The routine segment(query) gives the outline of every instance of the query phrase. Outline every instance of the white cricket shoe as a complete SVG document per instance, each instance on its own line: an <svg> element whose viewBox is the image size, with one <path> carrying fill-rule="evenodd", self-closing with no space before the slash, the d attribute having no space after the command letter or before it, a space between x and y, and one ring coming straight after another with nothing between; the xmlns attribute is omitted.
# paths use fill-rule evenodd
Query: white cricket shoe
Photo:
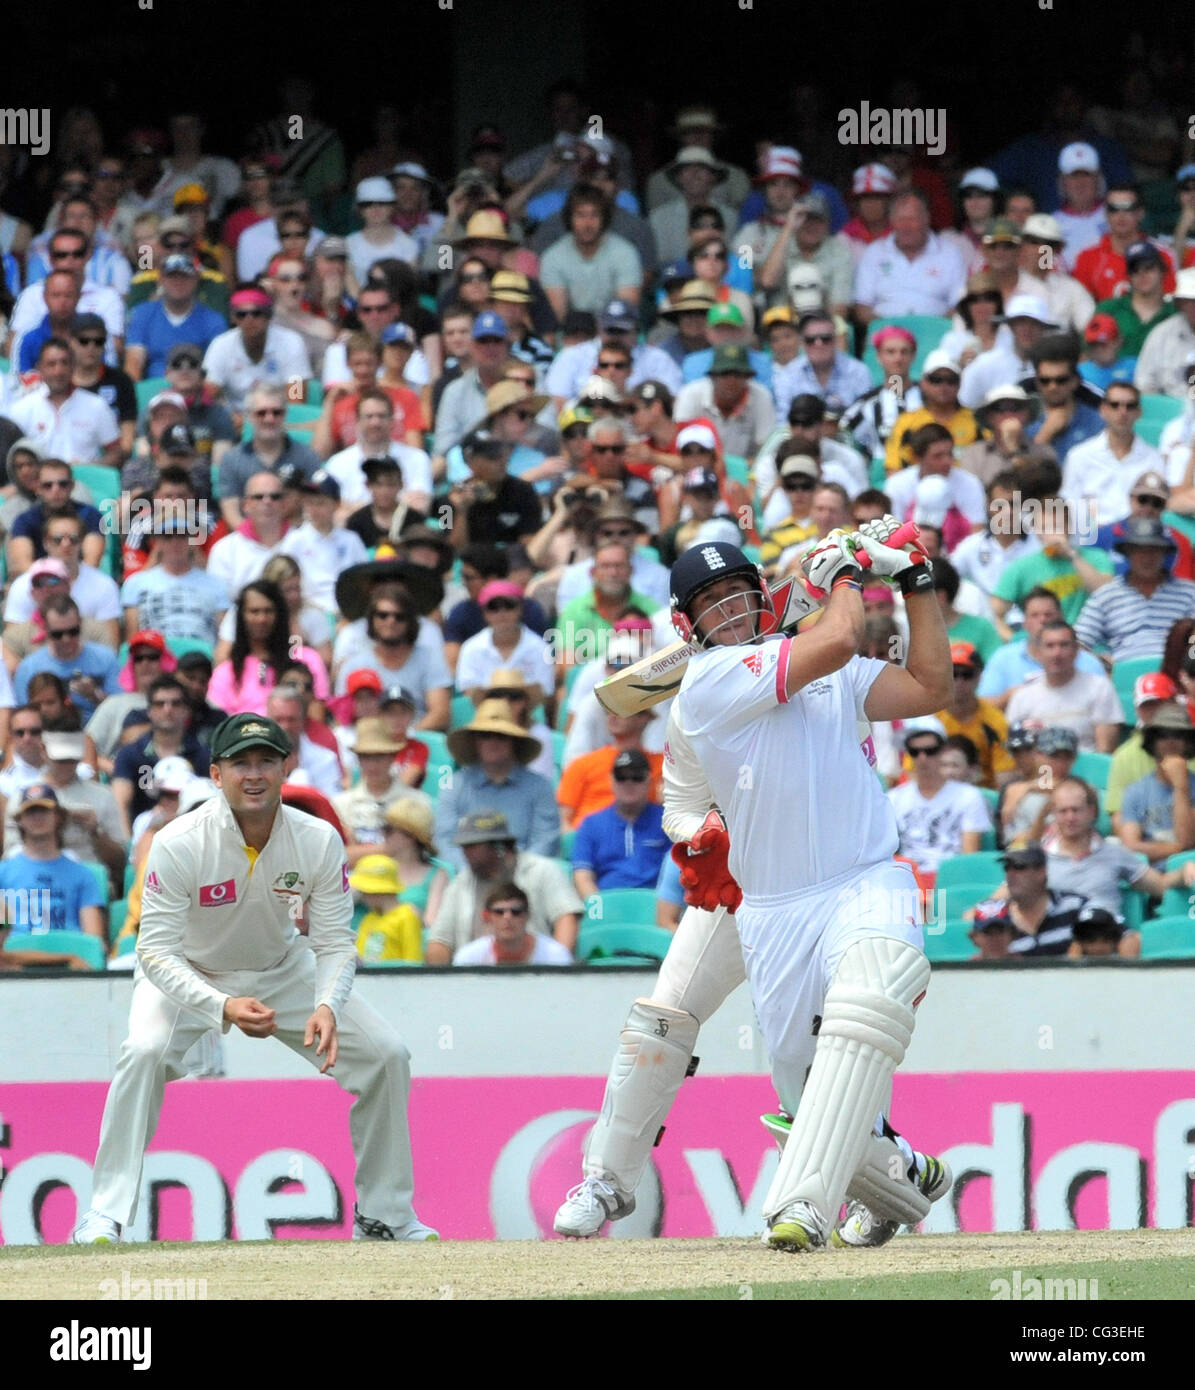
<svg viewBox="0 0 1195 1390"><path fill-rule="evenodd" d="M634 1195L623 1193L605 1179L589 1176L568 1192L565 1201L557 1211L554 1222L554 1229L559 1235L576 1238L587 1238L598 1234L605 1222L620 1219L632 1213L636 1207Z"/></svg>
<svg viewBox="0 0 1195 1390"><path fill-rule="evenodd" d="M92 1209L87 1211L74 1230L71 1237L71 1243L87 1245L115 1245L121 1241L121 1226L112 1219Z"/></svg>
<svg viewBox="0 0 1195 1390"><path fill-rule="evenodd" d="M845 1215L831 1236L831 1245L841 1248L873 1248L884 1245L898 1233L902 1225L900 1221L880 1218L861 1201L853 1199L848 1205ZM933 1156L916 1152L910 1180L930 1202L937 1201L949 1191L953 1182L952 1171L946 1162Z"/></svg>
<svg viewBox="0 0 1195 1390"><path fill-rule="evenodd" d="M788 1252L803 1252L824 1248L830 1233L829 1224L811 1203L799 1199L784 1208L768 1223L768 1228L762 1236L762 1243L772 1249Z"/></svg>
<svg viewBox="0 0 1195 1390"><path fill-rule="evenodd" d="M354 1211L354 1226L352 1236L352 1240L398 1241L421 1242L440 1241L439 1232L414 1218L401 1227L392 1227L380 1221L363 1216L355 1204Z"/></svg>

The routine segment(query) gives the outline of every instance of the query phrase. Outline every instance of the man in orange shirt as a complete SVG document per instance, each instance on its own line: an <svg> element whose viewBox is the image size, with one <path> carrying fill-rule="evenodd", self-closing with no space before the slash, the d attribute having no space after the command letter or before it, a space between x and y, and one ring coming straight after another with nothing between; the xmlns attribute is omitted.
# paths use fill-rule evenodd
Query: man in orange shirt
<svg viewBox="0 0 1195 1390"><path fill-rule="evenodd" d="M648 709L630 716L606 715L611 743L574 759L564 769L555 795L561 809L561 824L564 831L577 828L586 816L612 805L614 800L612 778L615 759L624 751L637 750L646 756L651 772L651 802L662 802L661 780L663 756L659 753L648 753L643 747L643 733L655 711Z"/></svg>

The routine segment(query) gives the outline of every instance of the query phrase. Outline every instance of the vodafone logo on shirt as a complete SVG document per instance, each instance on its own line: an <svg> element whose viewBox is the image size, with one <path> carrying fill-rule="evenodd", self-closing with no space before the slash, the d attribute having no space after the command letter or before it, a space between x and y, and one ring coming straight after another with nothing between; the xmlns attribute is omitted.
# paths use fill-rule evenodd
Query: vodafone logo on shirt
<svg viewBox="0 0 1195 1390"><path fill-rule="evenodd" d="M231 878L216 884L200 886L199 905L203 907L216 907L236 903L236 891L235 880Z"/></svg>

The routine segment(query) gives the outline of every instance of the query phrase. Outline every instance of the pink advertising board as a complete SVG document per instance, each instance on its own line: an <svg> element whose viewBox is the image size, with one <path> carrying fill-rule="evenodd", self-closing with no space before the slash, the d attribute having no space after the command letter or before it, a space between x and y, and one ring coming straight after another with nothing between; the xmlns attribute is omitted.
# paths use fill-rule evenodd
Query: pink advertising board
<svg viewBox="0 0 1195 1390"><path fill-rule="evenodd" d="M1189 1225L1195 1161L1195 1072L910 1075L896 1082L893 1118L916 1147L947 1156L962 1181L957 1205L939 1203L925 1229L972 1231ZM348 1136L349 1098L329 1081L190 1081L171 1084L146 1169L146 1190L132 1239L344 1238L351 1228L353 1159ZM519 1077L416 1080L412 1116L419 1214L451 1239L532 1238L549 1235L554 1208L577 1178L580 1142L602 1098L602 1078ZM612 1228L620 1235L753 1235L759 1228L759 1206L775 1166L775 1149L756 1118L775 1103L766 1077L696 1077L683 1087L632 1217ZM0 1243L62 1242L90 1188L90 1167L107 1087L97 1083L41 1083L0 1087Z"/></svg>

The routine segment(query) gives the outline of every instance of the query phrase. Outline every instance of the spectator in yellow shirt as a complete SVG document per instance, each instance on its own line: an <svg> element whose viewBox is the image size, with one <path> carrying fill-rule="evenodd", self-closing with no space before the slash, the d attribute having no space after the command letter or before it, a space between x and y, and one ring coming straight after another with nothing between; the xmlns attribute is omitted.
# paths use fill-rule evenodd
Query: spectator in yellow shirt
<svg viewBox="0 0 1195 1390"><path fill-rule="evenodd" d="M953 702L937 714L950 736L962 735L969 739L977 750L981 770L980 785L995 790L1016 776L1015 762L1004 745L1008 735L1008 723L1003 713L988 701L977 697L976 690L984 663L973 645L967 642L954 642L950 649L954 672L955 694Z"/></svg>
<svg viewBox="0 0 1195 1390"><path fill-rule="evenodd" d="M400 960L423 962L421 922L417 911L409 904L399 904L397 898L402 889L395 861L387 856L378 854L363 857L349 876L350 887L361 896L369 910L360 923L357 940L357 956L365 962Z"/></svg>
<svg viewBox="0 0 1195 1390"><path fill-rule="evenodd" d="M958 400L961 372L959 365L941 350L935 350L926 356L920 384L924 406L918 410L904 413L897 418L887 442L885 453L886 470L890 474L910 465L915 461L908 441L920 428L929 423L937 423L950 431L956 449L976 442L979 437L979 426L972 411L959 405Z"/></svg>

